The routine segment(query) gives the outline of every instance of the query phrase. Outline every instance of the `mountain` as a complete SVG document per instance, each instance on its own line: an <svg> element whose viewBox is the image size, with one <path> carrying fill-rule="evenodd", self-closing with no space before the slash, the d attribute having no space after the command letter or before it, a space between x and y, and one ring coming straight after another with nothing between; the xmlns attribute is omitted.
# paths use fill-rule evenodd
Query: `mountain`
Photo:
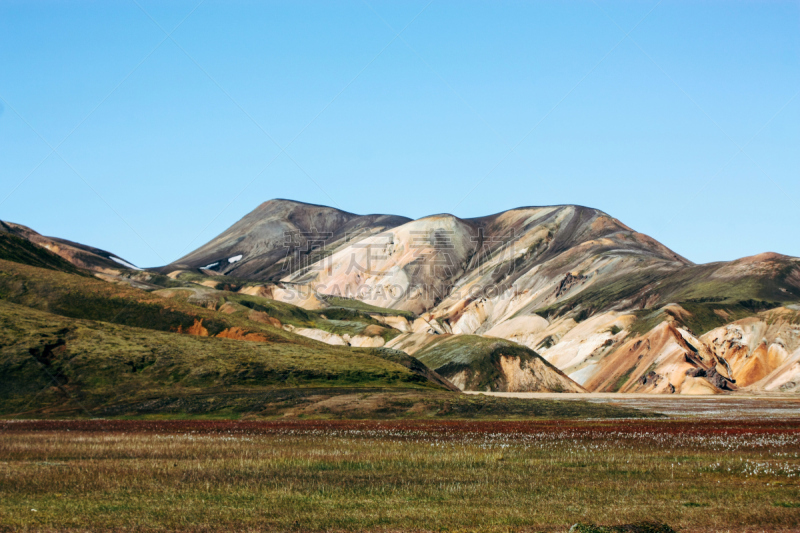
<svg viewBox="0 0 800 533"><path fill-rule="evenodd" d="M237 375L249 393L276 388L321 387L323 367L334 387L421 387L427 390L570 391L673 393L800 392L800 259L769 252L733 261L697 265L601 211L581 206L526 207L468 220L441 213L415 220L387 215L358 215L331 208L282 200L266 202L214 240L179 261L158 269L141 270L104 250L41 235L24 226L0 223L0 294L8 337L0 364L16 384L27 378L15 373L24 358L50 358L55 349L71 362L95 343L100 348L76 375L57 369L80 393L99 400L107 391L100 383L127 383L99 375L104 351L137 367L140 352L158 350L134 330L145 329L167 349L157 368L175 367L193 377L193 357L203 356L203 371L220 379L185 381L174 373L174 386L199 393L208 388L238 389ZM153 382L128 381L155 398L170 392L163 373ZM81 331L81 338L48 334L47 321L63 324L58 331ZM270 361L257 375L274 377L255 383L244 378Z"/></svg>
<svg viewBox="0 0 800 533"><path fill-rule="evenodd" d="M367 235L402 225L410 220L404 217L387 215L368 215L360 216L333 208L285 200L272 200L262 204L213 240L171 264L159 269L165 273L182 270L201 269L234 277L268 281L278 279L302 266L316 262L321 253L320 246L323 241L327 252L353 243Z"/></svg>
<svg viewBox="0 0 800 533"><path fill-rule="evenodd" d="M141 270L133 264L107 251L63 239L43 236L30 228L22 225L9 222L0 221L0 239L7 241L12 237L23 240L49 251L76 267L96 272L103 272L109 274L116 274L121 270ZM0 258L13 260L11 255L0 255Z"/></svg>
<svg viewBox="0 0 800 533"><path fill-rule="evenodd" d="M361 219L330 208L275 200L261 206L215 240L186 257L199 258L187 267L243 256L223 267L223 271L254 281L273 280L248 290L317 310L332 299L413 314L390 319L401 333L387 344L413 353L444 335L503 339L529 348L589 391L712 393L740 390L793 390L795 366L794 330L788 327L775 342L786 348L780 357L767 355L779 349L749 347L737 357L768 361L755 372L753 364L730 363L730 353L716 349L706 335L712 330L732 326L743 319L764 320L774 312L791 324L800 310L800 259L770 252L734 261L697 265L600 210L574 205L520 208L484 217L464 219L445 214L410 220L386 216L365 217L363 227L371 230L348 240L339 229ZM248 228L301 228L295 221L299 209L303 220L328 221L329 240L305 241L305 261L290 261L282 230L248 235ZM259 274L251 275L247 269L230 267L246 259L258 262ZM460 358L458 350L446 350L453 364ZM458 383L470 389L479 386L469 381ZM495 380L495 391L508 385Z"/></svg>

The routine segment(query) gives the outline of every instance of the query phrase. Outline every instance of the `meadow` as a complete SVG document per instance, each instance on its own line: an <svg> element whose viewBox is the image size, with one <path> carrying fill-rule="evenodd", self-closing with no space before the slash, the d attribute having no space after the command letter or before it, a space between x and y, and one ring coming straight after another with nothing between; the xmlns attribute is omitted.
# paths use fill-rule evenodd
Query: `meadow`
<svg viewBox="0 0 800 533"><path fill-rule="evenodd" d="M8 421L0 424L0 530L13 531L567 531L573 523L622 524L646 521L668 524L677 531L797 531L800 520L800 421L794 420L613 419L607 420L478 421L456 420L356 421L88 420Z"/></svg>

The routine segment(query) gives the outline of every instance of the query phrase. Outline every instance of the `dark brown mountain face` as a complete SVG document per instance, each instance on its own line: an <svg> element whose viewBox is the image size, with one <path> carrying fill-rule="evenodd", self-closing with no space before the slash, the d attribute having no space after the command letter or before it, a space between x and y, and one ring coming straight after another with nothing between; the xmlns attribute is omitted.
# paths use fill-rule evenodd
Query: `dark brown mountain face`
<svg viewBox="0 0 800 533"><path fill-rule="evenodd" d="M363 238L368 235L399 226L411 220L404 217L388 215L356 215L333 208L285 200L272 200L264 203L210 242L178 260L160 269L164 273L185 269L204 269L210 273L263 281L275 281L321 259L324 255Z"/></svg>
<svg viewBox="0 0 800 533"><path fill-rule="evenodd" d="M7 236L13 236L31 243L36 247L44 249L60 257L76 267L96 272L116 272L120 270L129 270L136 267L130 263L107 251L67 240L59 238L43 236L30 228L22 225L8 222L0 221L0 234ZM9 257L5 259L15 260ZM37 264L33 266L42 266Z"/></svg>

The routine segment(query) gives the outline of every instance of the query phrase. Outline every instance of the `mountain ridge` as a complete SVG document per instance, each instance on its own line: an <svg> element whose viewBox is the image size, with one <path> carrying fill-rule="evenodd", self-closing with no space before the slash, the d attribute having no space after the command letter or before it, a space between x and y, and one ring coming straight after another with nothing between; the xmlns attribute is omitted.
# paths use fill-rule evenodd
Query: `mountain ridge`
<svg viewBox="0 0 800 533"><path fill-rule="evenodd" d="M446 212L377 228L365 237L349 242L336 241L315 259L296 268L282 269L282 276L267 281L275 285L273 297L281 299L304 287L308 295L300 305L315 308L323 298L348 296L369 305L411 312L421 317L407 325L407 331L389 343L393 346L426 346L425 335L496 335L536 350L579 382L614 388L621 377L600 379L612 361L629 361L616 353L630 339L662 343L665 358L681 358L682 342L662 333L671 327L701 346L700 336L710 330L785 304L800 303L800 259L768 252L731 261L695 264L647 235L638 232L597 208L568 205L520 207L485 216L462 219ZM625 390L680 391L686 381L686 392L726 390L725 379L735 388L735 378L728 370L722 356L708 359L654 369L659 378L643 376L641 385L627 384ZM584 356L577 355L596 338L603 341ZM612 335L588 327L596 323L616 332ZM680 372L698 374L687 381ZM631 367L627 375L639 375Z"/></svg>
<svg viewBox="0 0 800 533"><path fill-rule="evenodd" d="M463 219L447 213L412 219L391 215L359 215L325 206L278 199L264 202L218 236L170 265L143 271L131 271L123 263L86 265L80 258L93 253L108 263L110 253L74 243L76 253L62 253L61 260L43 251L65 241L18 230L5 245L18 260L67 272L74 267L84 274L148 291L155 297L184 302L214 311L207 318L209 327L182 323L182 329L241 339L269 338L259 331L261 323L329 345L391 349L427 360L463 389L634 392L701 394L746 391L800 391L800 258L767 252L730 261L696 264L600 210L576 205L521 207L485 216ZM38 253L23 240L45 247ZM58 304L71 306L65 293ZM241 317L235 327L230 323L229 317ZM23 294L9 285L9 294Z"/></svg>

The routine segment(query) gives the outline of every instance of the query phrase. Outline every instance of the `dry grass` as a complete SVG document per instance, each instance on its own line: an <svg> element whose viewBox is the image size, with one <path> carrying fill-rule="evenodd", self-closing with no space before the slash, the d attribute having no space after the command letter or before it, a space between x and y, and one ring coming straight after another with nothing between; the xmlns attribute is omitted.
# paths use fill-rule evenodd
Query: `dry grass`
<svg viewBox="0 0 800 533"><path fill-rule="evenodd" d="M685 531L791 531L800 523L800 422L630 421L494 422L442 421L365 422L93 421L14 422L0 428L0 523L5 530L333 531L564 531L575 522L612 524L654 519Z"/></svg>

